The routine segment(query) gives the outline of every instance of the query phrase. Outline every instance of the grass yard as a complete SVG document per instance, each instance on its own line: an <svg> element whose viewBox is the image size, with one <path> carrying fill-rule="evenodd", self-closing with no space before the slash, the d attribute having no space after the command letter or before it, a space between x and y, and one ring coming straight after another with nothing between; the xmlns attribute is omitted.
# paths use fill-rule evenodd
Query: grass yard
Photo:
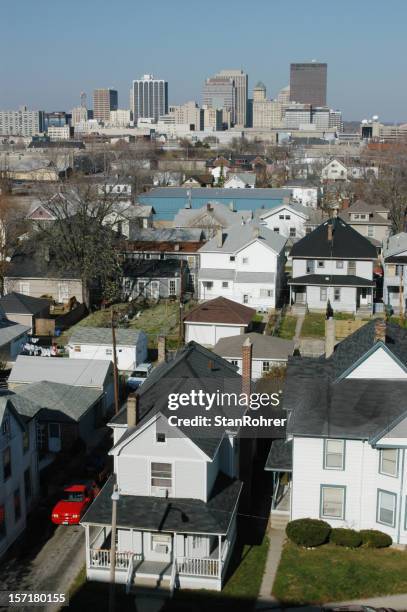
<svg viewBox="0 0 407 612"><path fill-rule="evenodd" d="M407 592L407 552L393 549L371 549L361 548L353 550L329 544L310 550L301 548L290 542L285 545L273 589L273 594L281 603L289 605L318 604Z"/></svg>
<svg viewBox="0 0 407 612"><path fill-rule="evenodd" d="M301 337L321 338L325 337L325 313L307 313L305 316L301 331Z"/></svg>
<svg viewBox="0 0 407 612"><path fill-rule="evenodd" d="M334 314L333 318L336 320L355 320L355 317L353 313L339 312L334 312Z"/></svg>
<svg viewBox="0 0 407 612"><path fill-rule="evenodd" d="M289 315L286 315L282 320L278 332L278 337L289 340L293 338L295 334L295 330L297 321L297 317Z"/></svg>

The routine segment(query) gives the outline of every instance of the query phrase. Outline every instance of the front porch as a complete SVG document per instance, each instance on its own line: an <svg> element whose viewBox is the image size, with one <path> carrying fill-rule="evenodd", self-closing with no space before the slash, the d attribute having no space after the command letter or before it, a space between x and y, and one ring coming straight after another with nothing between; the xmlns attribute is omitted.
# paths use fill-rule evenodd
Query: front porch
<svg viewBox="0 0 407 612"><path fill-rule="evenodd" d="M290 290L289 303L291 307L291 311L296 314L303 314L308 311L319 312L326 312L327 305L329 301L334 311L352 313L356 315L360 314L365 316L369 316L373 314L374 291L374 283L367 281L363 282L363 286L346 284L344 276L344 284L339 284L338 280L334 280L329 276L320 279L320 284L314 284L310 278L309 283L305 280L294 279L290 281Z"/></svg>

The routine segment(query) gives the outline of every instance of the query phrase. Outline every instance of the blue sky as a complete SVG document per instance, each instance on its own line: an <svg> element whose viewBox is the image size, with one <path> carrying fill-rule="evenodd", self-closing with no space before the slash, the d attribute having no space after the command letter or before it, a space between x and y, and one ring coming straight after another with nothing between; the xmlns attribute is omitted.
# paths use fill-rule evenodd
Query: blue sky
<svg viewBox="0 0 407 612"><path fill-rule="evenodd" d="M192 99L200 102L203 80L222 68L242 68L248 72L250 91L259 79L266 84L270 97L289 82L289 62L315 60L328 62L328 104L343 111L345 119L361 119L377 113L384 121L407 121L407 0L341 0L337 2L320 0L127 0L2 0L2 24L0 38L0 109L13 108L25 103L31 108L50 110L68 110L79 103L80 92L84 89L90 99L93 88L110 86L119 89L119 107L128 109L130 82L147 72L169 80L170 103L178 103Z"/></svg>

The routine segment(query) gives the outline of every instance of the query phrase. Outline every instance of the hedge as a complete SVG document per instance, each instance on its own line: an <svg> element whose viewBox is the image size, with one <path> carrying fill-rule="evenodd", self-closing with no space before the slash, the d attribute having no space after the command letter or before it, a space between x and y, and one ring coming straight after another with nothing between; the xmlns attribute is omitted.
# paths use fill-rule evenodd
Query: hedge
<svg viewBox="0 0 407 612"><path fill-rule="evenodd" d="M300 546L309 548L319 546L327 542L331 529L330 525L325 521L314 519L307 518L290 521L286 527L286 534L291 541Z"/></svg>
<svg viewBox="0 0 407 612"><path fill-rule="evenodd" d="M330 542L331 542L339 546L342 546L350 548L355 548L359 547L362 543L362 535L358 532L354 530L350 529L342 528L332 528L330 535Z"/></svg>
<svg viewBox="0 0 407 612"><path fill-rule="evenodd" d="M387 534L378 530L368 530L362 530L359 532L362 538L362 545L369 548L382 548L389 547L392 543L392 538Z"/></svg>

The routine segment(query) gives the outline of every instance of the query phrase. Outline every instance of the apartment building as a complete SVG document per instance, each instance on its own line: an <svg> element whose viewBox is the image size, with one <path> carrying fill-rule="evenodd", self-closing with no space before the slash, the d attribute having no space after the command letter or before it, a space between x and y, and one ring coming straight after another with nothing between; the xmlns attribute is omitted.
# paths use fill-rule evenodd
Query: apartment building
<svg viewBox="0 0 407 612"><path fill-rule="evenodd" d="M45 115L44 111L32 110L28 110L27 106L23 106L16 110L0 110L0 136L31 136L41 134L44 130L44 119Z"/></svg>

